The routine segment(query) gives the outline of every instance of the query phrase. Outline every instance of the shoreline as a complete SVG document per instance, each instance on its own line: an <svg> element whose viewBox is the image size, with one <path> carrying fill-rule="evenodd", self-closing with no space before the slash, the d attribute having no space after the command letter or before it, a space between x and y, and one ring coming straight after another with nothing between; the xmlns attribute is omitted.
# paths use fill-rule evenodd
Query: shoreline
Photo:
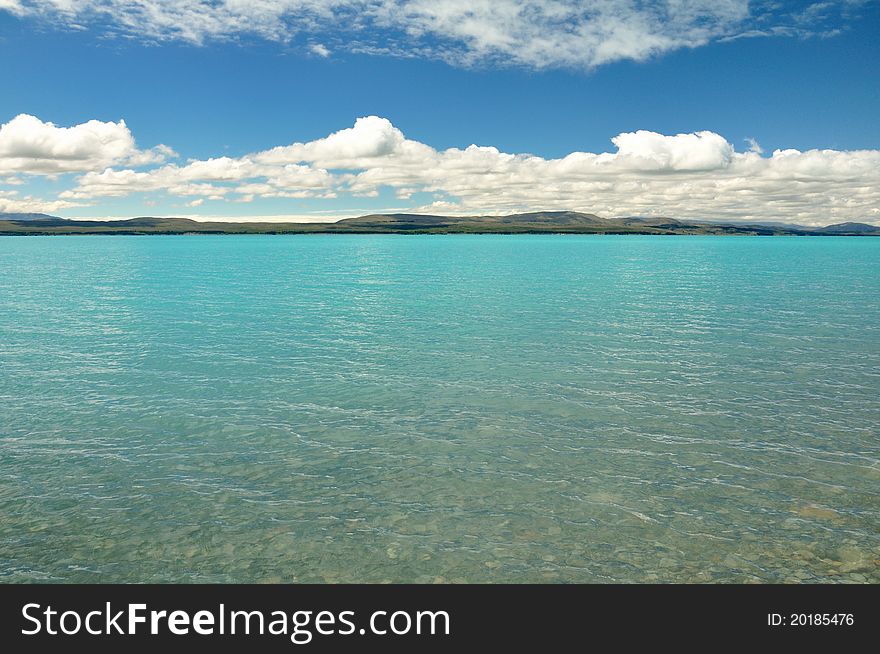
<svg viewBox="0 0 880 654"><path fill-rule="evenodd" d="M353 235L358 236L381 235L410 236L455 236L459 235L502 236L532 235L561 236L640 236L685 237L723 236L760 237L878 237L880 233L831 233L800 231L759 232L747 230L691 233L683 232L613 231L578 231L528 230L518 231L408 230L291 230L265 231L227 231L211 230L189 231L143 231L126 229L95 231L57 230L7 231L0 228L0 237L59 236L338 236Z"/></svg>

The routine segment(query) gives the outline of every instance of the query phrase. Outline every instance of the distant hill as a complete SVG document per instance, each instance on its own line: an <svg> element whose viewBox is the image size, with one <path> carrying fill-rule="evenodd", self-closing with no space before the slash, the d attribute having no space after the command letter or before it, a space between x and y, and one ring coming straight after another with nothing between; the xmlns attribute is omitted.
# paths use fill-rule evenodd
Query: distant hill
<svg viewBox="0 0 880 654"><path fill-rule="evenodd" d="M0 221L34 221L53 220L57 220L56 217L41 213L8 213L0 212Z"/></svg>
<svg viewBox="0 0 880 654"><path fill-rule="evenodd" d="M859 223L845 223L816 228L775 223L747 224L727 222L686 221L663 217L651 218L634 216L614 219L603 219L593 214L569 211L544 211L504 215L450 216L403 213L373 214L347 219L334 223L255 223L201 222L183 218L144 217L114 221L94 221L72 220L41 214L0 213L0 234L184 234L337 233L489 233L663 234L820 235L880 235L880 227Z"/></svg>
<svg viewBox="0 0 880 654"><path fill-rule="evenodd" d="M774 228L762 226L707 223L688 223L671 218L630 217L615 219L604 219L593 214L569 211L545 211L496 216L492 215L472 216L447 216L395 213L391 214L374 214L340 221L337 226L359 231L401 232L486 233L593 233L616 234L751 234L796 233L783 227Z"/></svg>
<svg viewBox="0 0 880 654"><path fill-rule="evenodd" d="M375 214L342 220L334 224L359 229L367 227L381 228L383 231L391 228L399 230L446 229L454 229L458 231L472 231L480 229L491 231L504 231L508 229L520 230L525 227L541 230L578 228L605 229L611 224L606 220L590 214L567 211L555 211L553 212L535 212L497 216L447 216L399 213L391 214Z"/></svg>
<svg viewBox="0 0 880 654"><path fill-rule="evenodd" d="M831 225L815 230L827 234L844 235L880 235L880 227L862 223L847 222Z"/></svg>

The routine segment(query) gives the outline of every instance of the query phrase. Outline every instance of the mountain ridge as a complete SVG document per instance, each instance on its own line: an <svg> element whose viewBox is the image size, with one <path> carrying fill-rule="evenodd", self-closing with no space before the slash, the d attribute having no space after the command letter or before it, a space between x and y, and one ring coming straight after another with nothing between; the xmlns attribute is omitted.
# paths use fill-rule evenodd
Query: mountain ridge
<svg viewBox="0 0 880 654"><path fill-rule="evenodd" d="M665 217L644 217L636 216L608 219L589 213L570 211L536 211L506 215L447 216L431 214L401 213L377 213L344 219L334 223L204 222L183 218L147 216L122 220L96 221L69 219L37 213L0 213L0 234L13 235L40 234L197 234L360 233L494 233L663 234L820 235L880 235L880 227L863 223L847 222L818 227L753 222L749 223L689 221Z"/></svg>

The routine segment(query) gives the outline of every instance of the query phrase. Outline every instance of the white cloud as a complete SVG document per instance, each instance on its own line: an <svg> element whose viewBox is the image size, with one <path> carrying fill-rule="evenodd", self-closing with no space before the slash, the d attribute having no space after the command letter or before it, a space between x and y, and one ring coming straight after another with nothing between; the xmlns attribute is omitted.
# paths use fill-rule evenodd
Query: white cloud
<svg viewBox="0 0 880 654"><path fill-rule="evenodd" d="M157 166L144 170L111 168L81 175L76 186L60 194L60 201L86 201L145 192L188 198L192 204L200 199L252 202L268 198L310 198L317 201L342 197L374 197L387 189L412 209L458 213L501 213L524 210L567 209L587 211L606 216L640 215L723 220L770 220L819 225L850 220L880 222L880 151L778 150L766 157L754 150L739 153L724 137L709 131L672 135L643 131L620 134L611 139L617 150L603 153L575 152L558 159L502 152L493 146L476 146L439 150L408 138L387 119L371 116L358 119L353 126L313 141L282 146L236 158L224 157ZM414 207L413 195L430 198L424 206Z"/></svg>
<svg viewBox="0 0 880 654"><path fill-rule="evenodd" d="M633 133L623 133L611 139L618 150L613 159L621 165L630 165L637 170L693 171L719 169L729 165L734 152L733 147L721 136L709 131L671 136L667 136L648 131L641 130Z"/></svg>
<svg viewBox="0 0 880 654"><path fill-rule="evenodd" d="M759 154L759 155L764 153L763 149L757 141L756 139L749 137L744 140L749 144L749 151Z"/></svg>
<svg viewBox="0 0 880 654"><path fill-rule="evenodd" d="M62 173L94 170L115 164L145 165L159 163L174 152L166 146L159 146L151 150L138 150L133 137L123 120L116 123L93 120L70 127L60 127L27 114L21 114L4 124L0 125L0 174L21 173L54 175Z"/></svg>
<svg viewBox="0 0 880 654"><path fill-rule="evenodd" d="M21 4L20 0L0 0L0 10L5 10L15 15L21 15L24 13L24 9Z"/></svg>
<svg viewBox="0 0 880 654"><path fill-rule="evenodd" d="M309 50L313 53L323 58L327 58L331 55L331 51L325 45L318 43L314 43L309 46Z"/></svg>
<svg viewBox="0 0 880 654"><path fill-rule="evenodd" d="M802 36L833 33L827 27L859 2L818 3L799 12L773 2L751 3L747 0L659 0L651 3L638 0L222 0L214 2L195 0L0 0L0 8L21 16L40 18L59 25L90 24L108 33L133 38L157 40L180 40L196 44L212 40L250 36L288 43L304 35L331 42L307 46L311 53L326 57L332 48L369 53L442 58L457 64L469 65L487 61L531 67L591 67L626 59L640 60L683 47L697 47L712 41L751 36Z"/></svg>
<svg viewBox="0 0 880 654"><path fill-rule="evenodd" d="M365 167L372 160L393 155L397 158L404 157L411 157L416 160L422 159L430 153L431 149L423 144L405 139L404 134L387 119L374 116L357 118L353 127L340 130L324 138L306 143L297 143L287 146L280 146L254 156L254 160L263 164L287 164L305 162L324 168L354 168Z"/></svg>
<svg viewBox="0 0 880 654"><path fill-rule="evenodd" d="M16 191L8 191L0 190L0 213L52 213L78 205L72 202L63 200L43 200L29 196L20 197Z"/></svg>

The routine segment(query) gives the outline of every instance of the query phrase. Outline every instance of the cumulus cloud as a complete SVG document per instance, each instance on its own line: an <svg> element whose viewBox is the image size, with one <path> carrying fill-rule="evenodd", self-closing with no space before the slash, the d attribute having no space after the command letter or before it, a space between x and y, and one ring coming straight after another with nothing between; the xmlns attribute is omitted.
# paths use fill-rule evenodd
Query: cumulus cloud
<svg viewBox="0 0 880 654"><path fill-rule="evenodd" d="M331 55L331 50L324 45L320 43L314 43L309 46L309 50L314 54L325 59Z"/></svg>
<svg viewBox="0 0 880 654"><path fill-rule="evenodd" d="M721 136L709 131L671 136L667 136L648 131L641 130L633 133L623 133L611 139L618 150L613 159L622 165L631 164L635 170L697 171L719 169L729 165L734 153L733 147Z"/></svg>
<svg viewBox="0 0 880 654"><path fill-rule="evenodd" d="M0 125L0 174L19 173L42 174L54 174L94 170L115 164L148 165L162 162L165 158L174 154L167 146L161 145L151 150L138 150L133 137L124 121L115 122L104 122L93 120L70 127L60 127L27 114L21 114L4 124Z"/></svg>
<svg viewBox="0 0 880 654"><path fill-rule="evenodd" d="M248 203L270 198L329 200L341 197L375 197L387 191L410 210L456 213L498 213L544 209L571 209L591 212L608 217L635 215L717 220L769 220L813 224L849 221L880 222L880 151L778 150L766 157L754 149L740 153L721 135L708 131L668 136L644 130L620 134L610 139L615 149L607 153L575 152L554 160L528 154L505 153L494 147L474 145L443 150L409 139L386 118L370 116L357 119L354 125L311 142L299 142L237 157L222 157L153 166L138 170L116 166L79 175L74 186L58 195L61 202L94 202L104 197L120 197L136 193L161 194L186 199L194 208L204 200Z"/></svg>
<svg viewBox="0 0 880 654"><path fill-rule="evenodd" d="M368 53L441 58L457 64L470 65L488 61L532 67L592 67L624 59L640 60L683 47L698 47L711 41L758 36L804 36L833 33L828 24L838 23L860 0L815 3L795 12L782 3L735 0L521 0L225 0L210 2L195 0L0 0L0 8L19 16L42 19L59 25L84 24L129 38L184 41L194 43L248 36L289 43L302 36L330 41L333 48ZM320 56L328 56L331 47L315 42L308 50Z"/></svg>
<svg viewBox="0 0 880 654"><path fill-rule="evenodd" d="M375 116L357 118L353 127L340 130L324 138L306 143L297 143L287 146L281 146L255 155L254 160L263 164L293 164L301 162L307 162L323 168L359 168L368 166L371 161L392 156L394 160L410 158L415 162L431 154L432 150L428 146L406 139L401 131L392 125L388 119Z"/></svg>
<svg viewBox="0 0 880 654"><path fill-rule="evenodd" d="M19 196L17 191L0 190L0 214L5 213L51 213L60 211L73 206L78 206L77 203L59 199L53 200L44 200L30 196Z"/></svg>

